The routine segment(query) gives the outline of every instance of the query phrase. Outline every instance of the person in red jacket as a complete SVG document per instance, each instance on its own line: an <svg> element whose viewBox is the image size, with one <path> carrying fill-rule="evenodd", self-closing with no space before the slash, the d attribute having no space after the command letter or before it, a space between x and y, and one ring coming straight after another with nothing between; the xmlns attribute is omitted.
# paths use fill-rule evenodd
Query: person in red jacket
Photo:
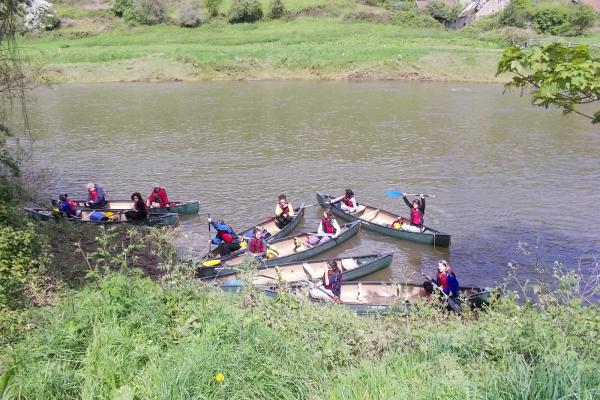
<svg viewBox="0 0 600 400"><path fill-rule="evenodd" d="M159 208L164 208L169 207L170 203L165 189L161 187L158 183L153 183L153 190L148 197L147 203L148 207Z"/></svg>
<svg viewBox="0 0 600 400"><path fill-rule="evenodd" d="M267 245L265 240L262 236L262 230L258 228L255 228L253 235L249 243L248 250L253 254L261 257L266 255Z"/></svg>

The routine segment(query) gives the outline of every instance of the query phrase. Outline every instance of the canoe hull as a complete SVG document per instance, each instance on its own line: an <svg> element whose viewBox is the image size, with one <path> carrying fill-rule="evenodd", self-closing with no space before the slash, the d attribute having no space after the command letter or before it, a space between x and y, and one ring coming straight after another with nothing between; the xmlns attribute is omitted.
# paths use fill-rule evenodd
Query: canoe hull
<svg viewBox="0 0 600 400"><path fill-rule="evenodd" d="M150 208L150 214L175 213L182 215L189 215L198 214L199 210L199 201L172 202L173 205L165 208ZM120 210L128 210L132 208L133 202L126 200L115 200L113 201L108 201L105 208L107 209ZM77 209L85 209L85 201L81 200L75 200L74 203Z"/></svg>
<svg viewBox="0 0 600 400"><path fill-rule="evenodd" d="M370 274L376 272L389 266L393 258L393 252L381 254L353 256L333 259L340 264L344 267L343 277L343 281L349 281L361 278ZM301 284L308 280L312 280L316 278L307 274L303 276L305 271L303 262L295 263L278 264L279 272L286 280L282 283L289 285ZM225 286L238 284L237 279L239 272L233 269L222 269L215 275L200 278L201 280L219 283ZM281 282L276 279L265 281L264 276L259 273L270 267L261 266L257 275L263 282L254 281L253 285L264 286L278 285ZM317 265L324 265L328 260L323 259L306 262L314 271ZM346 269L344 266L344 260L351 259L356 262L358 266L353 269ZM286 279L289 276L288 271L292 274L296 274L301 277L295 280ZM278 276L277 272L271 272L272 276ZM315 271L318 274L321 269ZM262 274L266 274L269 272L262 272Z"/></svg>
<svg viewBox="0 0 600 400"><path fill-rule="evenodd" d="M178 214L174 213L151 214L148 219L142 220L103 221L96 221L82 220L78 218L68 218L59 214L54 214L51 210L35 208L24 208L25 212L32 218L39 221L48 221L52 219L62 219L74 223L104 225L124 224L131 225L156 226L173 226L177 224L179 220ZM110 210L101 210L104 211L112 211Z"/></svg>
<svg viewBox="0 0 600 400"><path fill-rule="evenodd" d="M339 207L334 205L326 204L326 198L327 196L321 193L317 193L316 195L318 203L324 208L330 207L332 212L339 217L348 221L361 221L362 225L368 230L403 240L407 240L436 247L449 247L451 242L451 235L439 232L432 229L427 230L434 233L420 233L404 231L379 224L372 223L344 211Z"/></svg>

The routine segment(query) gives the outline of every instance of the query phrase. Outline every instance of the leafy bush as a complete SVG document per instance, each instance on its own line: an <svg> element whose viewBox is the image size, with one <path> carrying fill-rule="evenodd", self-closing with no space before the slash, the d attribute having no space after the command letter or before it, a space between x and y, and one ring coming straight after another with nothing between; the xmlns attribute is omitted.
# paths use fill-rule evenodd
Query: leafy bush
<svg viewBox="0 0 600 400"><path fill-rule="evenodd" d="M196 0L191 0L182 4L179 9L179 25L183 27L194 27L198 26L201 22L201 13L200 9L199 4Z"/></svg>
<svg viewBox="0 0 600 400"><path fill-rule="evenodd" d="M567 32L571 26L569 25L570 19L570 12L569 7L552 5L553 6L548 6L542 7L536 10L533 16L533 25L536 31L540 33L549 33L553 35L559 35Z"/></svg>
<svg viewBox="0 0 600 400"><path fill-rule="evenodd" d="M360 11L350 12L344 15L343 19L348 21L352 21L374 23L391 23L393 20L393 14L390 12L382 12L364 11Z"/></svg>
<svg viewBox="0 0 600 400"><path fill-rule="evenodd" d="M594 26L598 18L595 10L591 6L587 5L578 5L574 6L571 14L569 23L570 23L571 34L576 35L581 35L586 31Z"/></svg>
<svg viewBox="0 0 600 400"><path fill-rule="evenodd" d="M400 25L409 27L424 28L429 28L440 27L440 23L430 16L428 14L422 13L416 10L411 10L407 11L400 11L395 14L394 23Z"/></svg>
<svg viewBox="0 0 600 400"><path fill-rule="evenodd" d="M25 4L23 19L24 27L26 31L38 31L51 30L60 26L60 19L54 14L54 10L52 4L44 0L32 0Z"/></svg>
<svg viewBox="0 0 600 400"><path fill-rule="evenodd" d="M138 22L149 25L158 24L166 21L167 17L167 0L133 0L134 9L137 17Z"/></svg>
<svg viewBox="0 0 600 400"><path fill-rule="evenodd" d="M461 32L475 34L492 31L501 27L501 14L493 14L478 18L468 25L461 29Z"/></svg>
<svg viewBox="0 0 600 400"><path fill-rule="evenodd" d="M533 5L531 0L512 0L509 4L501 13L500 22L505 26L513 26L522 28L525 27L529 20L531 19L533 11Z"/></svg>
<svg viewBox="0 0 600 400"><path fill-rule="evenodd" d="M219 14L219 9L222 2L222 0L206 0L205 7L206 5L207 12L210 17L217 17Z"/></svg>
<svg viewBox="0 0 600 400"><path fill-rule="evenodd" d="M28 224L25 228L21 229L10 227L6 227L0 228L0 310L5 309L15 309L24 305L25 297L25 289L27 284L32 284L36 279L36 275L46 264L47 260L45 256L46 252L42 239L35 232L32 224Z"/></svg>
<svg viewBox="0 0 600 400"><path fill-rule="evenodd" d="M228 15L228 21L231 23L252 23L260 20L263 16L262 3L258 0L233 0Z"/></svg>
<svg viewBox="0 0 600 400"><path fill-rule="evenodd" d="M448 26L455 22L458 18L458 16L462 10L462 6L460 4L456 4L451 7L444 2L440 0L433 0L426 5L426 10L430 16L439 22L447 26Z"/></svg>
<svg viewBox="0 0 600 400"><path fill-rule="evenodd" d="M287 15L288 11L285 6L282 0L272 0L269 6L268 12L267 13L267 17L272 20L279 19Z"/></svg>
<svg viewBox="0 0 600 400"><path fill-rule="evenodd" d="M127 16L133 14L133 0L113 0L111 9L116 16L123 18L127 20Z"/></svg>

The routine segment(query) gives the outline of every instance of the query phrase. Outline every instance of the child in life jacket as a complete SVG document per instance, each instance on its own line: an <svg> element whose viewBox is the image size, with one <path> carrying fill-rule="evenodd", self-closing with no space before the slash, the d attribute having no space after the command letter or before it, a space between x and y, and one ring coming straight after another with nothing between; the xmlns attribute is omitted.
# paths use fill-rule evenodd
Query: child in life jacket
<svg viewBox="0 0 600 400"><path fill-rule="evenodd" d="M264 257L266 254L267 247L266 240L262 236L262 229L256 228L253 233L253 235L249 243L248 248L251 253L257 256Z"/></svg>
<svg viewBox="0 0 600 400"><path fill-rule="evenodd" d="M321 221L317 230L317 235L311 235L308 239L308 245L312 246L324 243L332 239L335 239L341 233L341 229L338 223L330 209L327 209L323 214Z"/></svg>
<svg viewBox="0 0 600 400"><path fill-rule="evenodd" d="M423 228L424 221L425 207L425 199L422 194L419 199L414 199L411 203L406 196L402 196L406 204L410 209L410 224L419 228Z"/></svg>
<svg viewBox="0 0 600 400"><path fill-rule="evenodd" d="M364 211L365 207L358 204L354 194L351 189L346 189L344 195L334 199L329 202L332 204L339 203L339 207L344 211L351 213L355 213L359 212Z"/></svg>

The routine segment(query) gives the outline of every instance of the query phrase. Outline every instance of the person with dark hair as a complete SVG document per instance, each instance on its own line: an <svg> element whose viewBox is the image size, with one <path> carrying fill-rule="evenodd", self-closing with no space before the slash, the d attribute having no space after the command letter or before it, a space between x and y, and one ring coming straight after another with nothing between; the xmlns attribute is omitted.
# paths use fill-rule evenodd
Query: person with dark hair
<svg viewBox="0 0 600 400"><path fill-rule="evenodd" d="M365 207L358 204L352 189L346 189L344 195L337 198L331 200L331 204L339 203L339 207L344 211L351 213L355 213L364 211Z"/></svg>
<svg viewBox="0 0 600 400"><path fill-rule="evenodd" d="M318 227L316 235L312 235L308 238L307 245L312 246L325 243L330 240L336 238L341 233L341 229L334 215L328 207L325 211Z"/></svg>
<svg viewBox="0 0 600 400"><path fill-rule="evenodd" d="M426 204L425 203L425 197L421 194L419 199L414 199L411 203L406 196L402 196L406 204L410 209L410 224L417 227L421 229L423 228L424 220L425 208Z"/></svg>
<svg viewBox="0 0 600 400"><path fill-rule="evenodd" d="M148 212L146 204L143 199L139 192L135 192L130 197L133 202L133 205L131 210L126 211L125 215L128 220L145 220L148 216Z"/></svg>
<svg viewBox="0 0 600 400"><path fill-rule="evenodd" d="M58 210L63 213L69 217L77 217L77 213L76 208L69 197L66 193L64 194L59 195L59 199Z"/></svg>
<svg viewBox="0 0 600 400"><path fill-rule="evenodd" d="M281 194L278 199L278 203L275 210L276 222L277 228L281 229L291 222L294 216L294 210L292 205L288 202L285 194Z"/></svg>
<svg viewBox="0 0 600 400"><path fill-rule="evenodd" d="M87 207L96 209L98 208L102 208L106 205L106 201L105 194L103 188L99 186L92 182L89 182L86 187L88 192L88 198L86 204Z"/></svg>
<svg viewBox="0 0 600 400"><path fill-rule="evenodd" d="M321 284L312 288L309 292L311 297L317 299L333 301L340 303L341 301L341 286L343 278L342 270L335 260L327 260L327 265L324 271Z"/></svg>
<svg viewBox="0 0 600 400"><path fill-rule="evenodd" d="M218 220L214 221L209 217L209 223L216 229L217 233L215 237L211 241L211 243L217 245L218 249L220 255L223 256L227 255L240 249L241 247L240 240L238 236L230 225L226 224L223 220Z"/></svg>
<svg viewBox="0 0 600 400"><path fill-rule="evenodd" d="M148 207L160 208L164 208L169 207L170 204L166 190L159 185L158 183L154 183L152 191L148 197L147 203Z"/></svg>

